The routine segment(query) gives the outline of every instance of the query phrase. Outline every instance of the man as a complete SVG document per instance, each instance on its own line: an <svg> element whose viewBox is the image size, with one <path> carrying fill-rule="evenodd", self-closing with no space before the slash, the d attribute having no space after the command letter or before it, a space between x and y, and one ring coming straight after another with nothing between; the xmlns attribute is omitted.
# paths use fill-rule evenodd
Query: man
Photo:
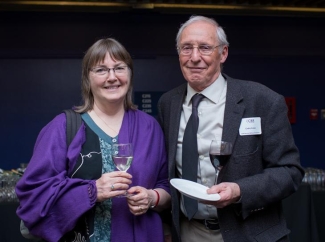
<svg viewBox="0 0 325 242"><path fill-rule="evenodd" d="M193 180L211 188L206 191L210 194L218 193L221 199L217 201L200 201L194 203L195 215L189 215L191 206L187 207L187 198L179 193L176 189L172 188L173 241L193 242L214 241L236 242L259 241L271 242L276 241L289 241L288 236L289 232L281 210L281 200L293 193L297 190L305 173L300 165L299 154L294 142L290 124L287 117L287 108L283 97L261 84L234 79L222 73L222 66L228 55L228 41L222 28L212 19L201 16L192 16L186 23L182 25L177 35L177 47L181 70L187 82L163 95L158 103L159 115L159 120L165 134L169 160L169 178L184 178L188 169L197 166L197 177ZM191 157L187 158L182 157L191 151L185 143L187 138L183 139L192 111L192 97L199 93L203 95L202 101L197 104L198 108L199 126L195 137L197 148L194 159L196 164L192 165L188 164ZM210 161L209 154L209 148L211 141L217 139L233 143L232 153L216 178L216 172Z"/></svg>

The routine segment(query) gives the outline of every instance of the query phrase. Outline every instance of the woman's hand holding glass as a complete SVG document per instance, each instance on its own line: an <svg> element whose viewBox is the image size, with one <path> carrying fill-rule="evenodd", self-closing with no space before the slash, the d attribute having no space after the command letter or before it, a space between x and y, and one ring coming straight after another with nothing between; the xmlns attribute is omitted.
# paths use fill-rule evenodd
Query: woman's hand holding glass
<svg viewBox="0 0 325 242"><path fill-rule="evenodd" d="M104 173L97 181L96 179L97 195L97 202L101 202L113 197L121 196L126 193L129 188L129 186L132 182L132 175L128 173L120 171L113 171L115 172Z"/></svg>

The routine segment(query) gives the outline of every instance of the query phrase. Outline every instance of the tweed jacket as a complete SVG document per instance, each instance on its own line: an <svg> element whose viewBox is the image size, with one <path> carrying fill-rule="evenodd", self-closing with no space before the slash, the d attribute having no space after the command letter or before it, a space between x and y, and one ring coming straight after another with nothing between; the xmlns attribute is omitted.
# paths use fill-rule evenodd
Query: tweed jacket
<svg viewBox="0 0 325 242"><path fill-rule="evenodd" d="M291 232L287 228L285 219L282 213L281 201L298 189L304 175L304 171L300 164L299 152L294 142L291 127L287 115L287 107L283 97L260 83L235 79L223 74L227 82L227 89L222 139L233 143L233 152L229 160L218 175L218 183L225 182L234 182L239 185L241 193L240 202L218 210L218 217L223 238L225 242L245 242L249 241L270 242L277 241ZM187 83L184 84L162 95L158 103L158 118L164 132L168 154L169 170L169 179L176 177L176 167L175 163L178 133L183 102L187 91ZM181 241L180 235L180 217L179 194L176 189L171 188L172 201L173 241ZM261 117L262 135L240 135L239 130L242 118Z"/></svg>

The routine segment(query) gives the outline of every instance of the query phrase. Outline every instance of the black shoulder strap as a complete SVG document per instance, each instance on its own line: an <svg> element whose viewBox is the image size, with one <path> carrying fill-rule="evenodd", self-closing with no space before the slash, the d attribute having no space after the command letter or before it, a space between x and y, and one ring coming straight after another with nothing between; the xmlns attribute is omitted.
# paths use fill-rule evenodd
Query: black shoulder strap
<svg viewBox="0 0 325 242"><path fill-rule="evenodd" d="M80 127L82 123L81 115L73 110L71 109L66 109L68 110L64 110L64 111L66 115L66 132L67 142L67 146L69 146L73 139Z"/></svg>

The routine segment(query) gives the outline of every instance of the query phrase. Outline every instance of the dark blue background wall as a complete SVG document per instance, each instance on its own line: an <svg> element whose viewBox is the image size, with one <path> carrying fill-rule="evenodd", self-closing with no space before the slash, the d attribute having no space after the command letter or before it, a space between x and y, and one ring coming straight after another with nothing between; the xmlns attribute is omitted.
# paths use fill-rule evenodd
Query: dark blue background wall
<svg viewBox="0 0 325 242"><path fill-rule="evenodd" d="M0 129L1 136L0 145L1 156L0 168L6 169L17 168L19 164L27 162L32 154L33 145L41 128L62 110L80 103L80 79L81 61L83 54L93 42L102 37L114 37L123 43L134 58L135 65L134 92L164 92L184 82L181 74L175 49L175 37L180 24L188 19L189 15L138 13L1 13L0 20L1 37L0 42L0 111L2 115ZM325 119L310 120L310 108L325 109L325 73L325 19L308 17L304 18L287 17L237 16L210 16L215 18L225 28L230 44L229 56L224 67L224 72L233 77L252 80L262 83L285 96L296 97L297 107L297 121L292 126L297 145L301 152L301 161L303 165L325 169L325 164L322 151L325 147Z"/></svg>

